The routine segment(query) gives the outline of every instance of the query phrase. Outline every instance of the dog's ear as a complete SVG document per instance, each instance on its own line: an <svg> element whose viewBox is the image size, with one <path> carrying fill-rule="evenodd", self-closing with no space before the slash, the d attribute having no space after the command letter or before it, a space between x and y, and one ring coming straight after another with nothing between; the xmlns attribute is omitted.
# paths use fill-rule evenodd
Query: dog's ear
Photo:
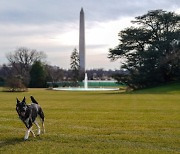
<svg viewBox="0 0 180 154"><path fill-rule="evenodd" d="M18 98L16 98L17 102L18 105L20 102Z"/></svg>
<svg viewBox="0 0 180 154"><path fill-rule="evenodd" d="M24 97L22 101L22 102L26 102L26 98Z"/></svg>

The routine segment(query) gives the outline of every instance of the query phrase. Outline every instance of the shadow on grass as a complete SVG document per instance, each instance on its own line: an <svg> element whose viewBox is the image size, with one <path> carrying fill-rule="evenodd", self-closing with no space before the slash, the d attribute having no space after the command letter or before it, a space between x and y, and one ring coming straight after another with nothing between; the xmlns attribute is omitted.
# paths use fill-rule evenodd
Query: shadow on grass
<svg viewBox="0 0 180 154"><path fill-rule="evenodd" d="M23 138L19 138L13 137L15 138L10 138L3 141L0 141L0 148L4 147L5 146L14 145L19 144L23 142L24 142Z"/></svg>

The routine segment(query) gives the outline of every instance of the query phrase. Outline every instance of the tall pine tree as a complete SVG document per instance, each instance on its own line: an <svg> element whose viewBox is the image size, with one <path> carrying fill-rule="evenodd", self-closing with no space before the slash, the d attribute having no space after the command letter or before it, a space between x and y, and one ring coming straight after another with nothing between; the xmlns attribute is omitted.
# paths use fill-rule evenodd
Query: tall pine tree
<svg viewBox="0 0 180 154"><path fill-rule="evenodd" d="M79 55L76 48L75 48L72 53L71 56L71 63L70 64L72 72L72 78L75 83L77 83L79 79L79 75L80 71L79 73L80 69L79 60Z"/></svg>

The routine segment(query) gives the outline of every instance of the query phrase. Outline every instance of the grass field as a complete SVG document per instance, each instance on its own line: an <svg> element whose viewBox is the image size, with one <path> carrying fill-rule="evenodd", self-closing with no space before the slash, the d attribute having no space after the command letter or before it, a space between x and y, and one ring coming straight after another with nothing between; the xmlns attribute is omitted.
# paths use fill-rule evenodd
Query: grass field
<svg viewBox="0 0 180 154"><path fill-rule="evenodd" d="M143 90L132 93L110 92L70 92L54 91L42 89L31 89L27 92L20 93L0 92L0 153L74 153L156 153L180 153L180 84L173 84L168 86ZM28 103L30 100L29 95L33 95L38 100L44 111L46 119L45 124L47 132L39 137L33 138L31 135L28 141L22 141L25 133L25 127L19 119L15 110L16 101L16 97L21 99L26 95ZM32 127L36 132L36 126Z"/></svg>

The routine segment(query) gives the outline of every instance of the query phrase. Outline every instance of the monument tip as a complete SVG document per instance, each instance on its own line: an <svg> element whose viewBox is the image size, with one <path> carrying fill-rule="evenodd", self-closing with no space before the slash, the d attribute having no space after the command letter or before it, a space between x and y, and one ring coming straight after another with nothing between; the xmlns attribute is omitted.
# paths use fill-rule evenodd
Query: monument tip
<svg viewBox="0 0 180 154"><path fill-rule="evenodd" d="M84 12L83 9L83 7L81 7L81 11L79 12Z"/></svg>

